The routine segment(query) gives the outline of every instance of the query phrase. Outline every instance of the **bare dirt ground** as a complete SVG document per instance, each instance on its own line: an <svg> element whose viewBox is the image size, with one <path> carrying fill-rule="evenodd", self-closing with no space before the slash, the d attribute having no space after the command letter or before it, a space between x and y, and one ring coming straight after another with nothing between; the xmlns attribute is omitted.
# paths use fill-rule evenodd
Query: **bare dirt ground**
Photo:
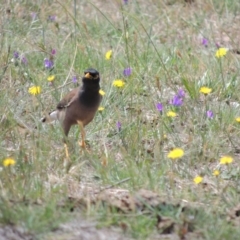
<svg viewBox="0 0 240 240"><path fill-rule="evenodd" d="M90 240L94 239L101 240L105 240L109 239L116 240L130 239L122 233L120 229L114 228L105 228L97 229L97 223L93 221L88 221L80 216L76 216L74 219L64 224L60 225L56 231L41 237L39 239L50 240L80 240L78 239L86 240ZM26 232L23 229L10 226L4 226L0 228L0 240L33 240L37 238L32 235Z"/></svg>
<svg viewBox="0 0 240 240"><path fill-rule="evenodd" d="M132 239L126 236L125 236L123 232L118 228L112 228L114 227L109 228L103 227L105 228L97 228L97 222L89 220L87 220L79 214L77 214L75 218L72 220L64 224L61 224L59 228L54 232L51 233L44 237L45 240L62 240L66 239L71 240L80 240L78 239L89 240L96 239L101 240L105 240L109 239L116 240L121 240L125 239L128 240Z"/></svg>
<svg viewBox="0 0 240 240"><path fill-rule="evenodd" d="M0 229L0 240L32 240L35 238L30 234L25 232L22 228L12 226L8 225L10 226L1 226Z"/></svg>

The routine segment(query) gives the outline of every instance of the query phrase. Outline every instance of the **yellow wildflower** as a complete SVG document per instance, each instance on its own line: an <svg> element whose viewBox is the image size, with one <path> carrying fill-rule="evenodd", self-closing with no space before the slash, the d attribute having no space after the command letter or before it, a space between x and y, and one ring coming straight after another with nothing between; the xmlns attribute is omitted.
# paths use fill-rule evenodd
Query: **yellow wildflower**
<svg viewBox="0 0 240 240"><path fill-rule="evenodd" d="M101 89L100 88L99 93L102 97L103 96L105 95L105 92Z"/></svg>
<svg viewBox="0 0 240 240"><path fill-rule="evenodd" d="M103 111L104 109L105 108L100 106L98 109L98 111Z"/></svg>
<svg viewBox="0 0 240 240"><path fill-rule="evenodd" d="M177 116L177 113L173 111L169 111L165 114L169 117L172 117L173 118Z"/></svg>
<svg viewBox="0 0 240 240"><path fill-rule="evenodd" d="M223 156L220 160L220 164L229 164L233 162L233 158L230 156Z"/></svg>
<svg viewBox="0 0 240 240"><path fill-rule="evenodd" d="M10 158L6 158L3 162L3 165L6 167L13 165L15 165L15 163L16 163L14 159Z"/></svg>
<svg viewBox="0 0 240 240"><path fill-rule="evenodd" d="M47 80L50 82L52 82L55 78L55 76L53 75L49 75L51 76L48 76Z"/></svg>
<svg viewBox="0 0 240 240"><path fill-rule="evenodd" d="M218 170L214 170L213 173L214 176L218 176L220 173L220 171Z"/></svg>
<svg viewBox="0 0 240 240"><path fill-rule="evenodd" d="M220 48L216 51L215 56L218 58L220 58L226 55L228 50L227 48Z"/></svg>
<svg viewBox="0 0 240 240"><path fill-rule="evenodd" d="M212 92L212 89L205 86L204 86L200 88L199 92L205 94L206 95Z"/></svg>
<svg viewBox="0 0 240 240"><path fill-rule="evenodd" d="M240 123L240 117L236 117L238 118L235 118L236 122Z"/></svg>
<svg viewBox="0 0 240 240"><path fill-rule="evenodd" d="M120 79L117 79L113 81L113 86L120 88L124 87L125 83L124 81Z"/></svg>
<svg viewBox="0 0 240 240"><path fill-rule="evenodd" d="M114 51L110 50L106 52L105 57L106 60L110 60L112 56L112 52Z"/></svg>
<svg viewBox="0 0 240 240"><path fill-rule="evenodd" d="M200 183L203 181L203 177L200 176L196 176L193 180L195 184L199 184Z"/></svg>
<svg viewBox="0 0 240 240"><path fill-rule="evenodd" d="M168 153L167 157L170 158L174 160L175 159L180 158L184 155L184 151L180 148L176 148L172 150Z"/></svg>
<svg viewBox="0 0 240 240"><path fill-rule="evenodd" d="M39 86L33 86L29 88L28 91L30 94L35 95L42 93L41 92L41 87Z"/></svg>

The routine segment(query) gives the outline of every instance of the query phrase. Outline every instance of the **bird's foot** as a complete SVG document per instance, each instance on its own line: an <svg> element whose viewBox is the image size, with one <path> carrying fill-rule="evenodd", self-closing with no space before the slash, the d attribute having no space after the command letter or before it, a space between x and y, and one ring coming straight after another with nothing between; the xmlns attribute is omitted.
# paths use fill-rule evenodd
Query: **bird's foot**
<svg viewBox="0 0 240 240"><path fill-rule="evenodd" d="M85 150L86 152L90 153L90 152L89 148L85 142L86 141L79 141L79 145L81 149Z"/></svg>

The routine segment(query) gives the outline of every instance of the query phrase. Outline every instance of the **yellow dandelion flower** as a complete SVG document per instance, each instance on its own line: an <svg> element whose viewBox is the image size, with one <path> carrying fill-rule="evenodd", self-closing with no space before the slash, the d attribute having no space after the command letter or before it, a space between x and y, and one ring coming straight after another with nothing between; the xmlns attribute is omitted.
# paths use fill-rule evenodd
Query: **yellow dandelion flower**
<svg viewBox="0 0 240 240"><path fill-rule="evenodd" d="M238 118L235 118L236 122L240 123L240 117L236 117Z"/></svg>
<svg viewBox="0 0 240 240"><path fill-rule="evenodd" d="M31 95L36 95L41 93L41 87L39 86L33 86L29 88L28 91Z"/></svg>
<svg viewBox="0 0 240 240"><path fill-rule="evenodd" d="M196 176L193 180L195 184L199 184L200 183L203 181L203 177L200 176Z"/></svg>
<svg viewBox="0 0 240 240"><path fill-rule="evenodd" d="M229 164L233 162L233 158L230 156L222 156L224 157L220 158L220 164Z"/></svg>
<svg viewBox="0 0 240 240"><path fill-rule="evenodd" d="M218 58L220 58L226 55L228 50L227 48L220 48L216 51L215 56Z"/></svg>
<svg viewBox="0 0 240 240"><path fill-rule="evenodd" d="M112 54L113 52L114 51L110 50L106 52L105 57L106 60L110 60L112 58Z"/></svg>
<svg viewBox="0 0 240 240"><path fill-rule="evenodd" d="M54 81L55 77L54 75L49 75L51 76L48 76L47 80L50 82Z"/></svg>
<svg viewBox="0 0 240 240"><path fill-rule="evenodd" d="M120 88L124 87L125 83L124 81L120 79L117 79L113 81L113 86Z"/></svg>
<svg viewBox="0 0 240 240"><path fill-rule="evenodd" d="M173 111L169 111L165 114L169 117L172 117L173 118L177 116L177 113Z"/></svg>
<svg viewBox="0 0 240 240"><path fill-rule="evenodd" d="M220 171L218 170L214 170L213 172L213 176L218 176L220 173Z"/></svg>
<svg viewBox="0 0 240 240"><path fill-rule="evenodd" d="M3 160L3 165L6 167L13 165L15 165L15 163L16 163L14 159L10 158L5 158L7 159Z"/></svg>
<svg viewBox="0 0 240 240"><path fill-rule="evenodd" d="M212 92L212 89L205 86L204 86L200 88L199 92L205 94L206 95Z"/></svg>
<svg viewBox="0 0 240 240"><path fill-rule="evenodd" d="M101 89L100 88L99 93L102 97L103 96L105 95L105 92Z"/></svg>
<svg viewBox="0 0 240 240"><path fill-rule="evenodd" d="M184 151L180 148L176 148L172 150L168 153L167 157L174 160L175 159L181 158L184 154Z"/></svg>
<svg viewBox="0 0 240 240"><path fill-rule="evenodd" d="M98 109L98 111L102 111L106 108L100 106Z"/></svg>

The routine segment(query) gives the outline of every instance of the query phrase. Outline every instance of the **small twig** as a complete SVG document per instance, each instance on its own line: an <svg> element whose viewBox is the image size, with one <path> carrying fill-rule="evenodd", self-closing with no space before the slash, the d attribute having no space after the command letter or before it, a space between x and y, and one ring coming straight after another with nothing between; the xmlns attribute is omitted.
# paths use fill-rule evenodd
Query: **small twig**
<svg viewBox="0 0 240 240"><path fill-rule="evenodd" d="M68 83L64 82L64 84L55 88L51 90L41 94L42 95L46 95L50 93L51 92L56 91L56 90L64 87L72 83L73 82L66 82Z"/></svg>
<svg viewBox="0 0 240 240"><path fill-rule="evenodd" d="M94 193L99 193L108 189L110 189L115 186L119 185L130 180L131 178L132 177L127 177L129 178L126 178L118 182L104 188Z"/></svg>
<svg viewBox="0 0 240 240"><path fill-rule="evenodd" d="M3 78L9 66L9 62L10 63L8 59L9 59L10 54L11 46L8 46L8 50L6 62L5 66L3 68L2 74L0 76L0 83Z"/></svg>
<svg viewBox="0 0 240 240"><path fill-rule="evenodd" d="M77 53L77 44L75 50L74 55L70 69L66 78L64 84L66 84L69 77L72 71L76 57Z"/></svg>

